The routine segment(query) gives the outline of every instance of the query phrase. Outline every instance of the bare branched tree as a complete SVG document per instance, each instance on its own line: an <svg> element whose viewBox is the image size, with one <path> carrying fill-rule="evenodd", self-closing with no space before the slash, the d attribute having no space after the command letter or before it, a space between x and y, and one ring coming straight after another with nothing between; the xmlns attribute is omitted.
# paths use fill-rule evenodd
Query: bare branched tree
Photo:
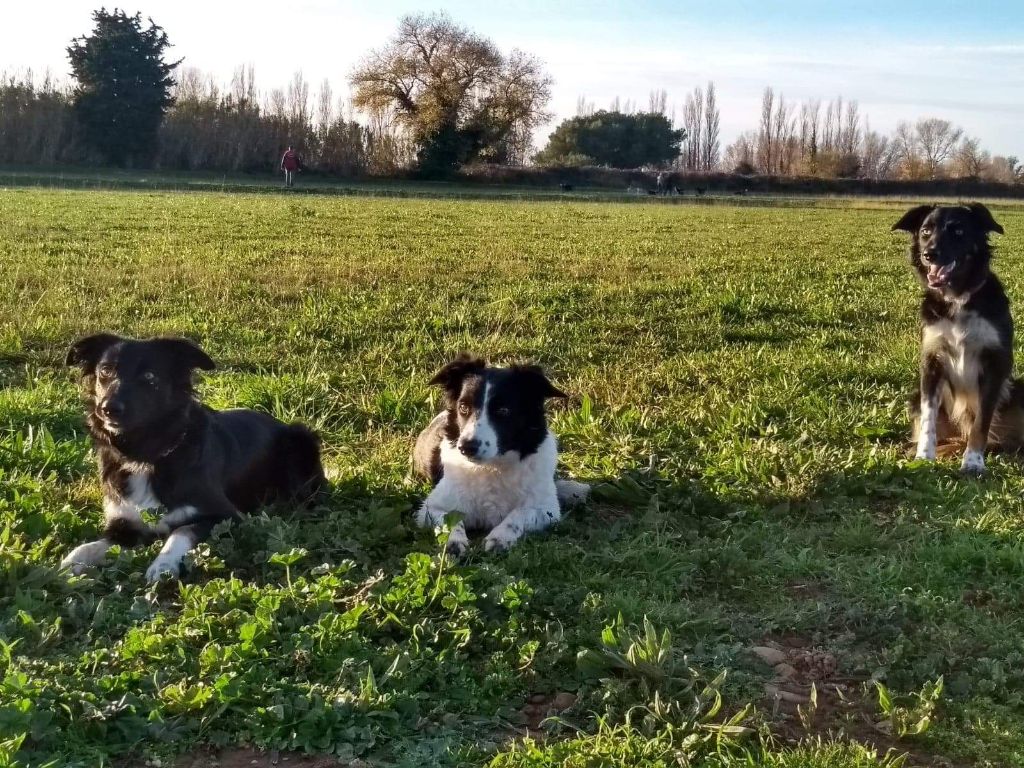
<svg viewBox="0 0 1024 768"><path fill-rule="evenodd" d="M858 102L851 101L846 104L846 111L840 134L839 151L847 155L854 155L859 151L861 140L861 125Z"/></svg>
<svg viewBox="0 0 1024 768"><path fill-rule="evenodd" d="M782 94L779 94L774 117L772 121L773 125L775 152L774 168L772 172L780 174L788 174L793 166L796 150L793 134L793 123L790 118L790 107L786 102Z"/></svg>
<svg viewBox="0 0 1024 768"><path fill-rule="evenodd" d="M865 178L878 179L891 178L898 164L897 149L896 144L887 137L871 129L865 120L861 149L861 162L860 175Z"/></svg>
<svg viewBox="0 0 1024 768"><path fill-rule="evenodd" d="M687 95L683 109L683 126L686 132L686 144L683 156L683 165L686 170L693 171L701 170L701 160L703 152L704 124L704 95L702 89L698 87L691 93Z"/></svg>
<svg viewBox="0 0 1024 768"><path fill-rule="evenodd" d="M667 91L663 89L659 90L651 91L649 95L649 103L648 112L654 114L667 115Z"/></svg>
<svg viewBox="0 0 1024 768"><path fill-rule="evenodd" d="M317 98L316 125L319 130L323 130L330 126L334 120L335 108L332 88L329 80L323 79Z"/></svg>
<svg viewBox="0 0 1024 768"><path fill-rule="evenodd" d="M775 95L772 87L766 87L763 93L756 152L756 166L761 173L768 174L773 172L775 155L774 128Z"/></svg>
<svg viewBox="0 0 1024 768"><path fill-rule="evenodd" d="M758 132L748 131L738 136L734 143L727 147L724 154L723 163L726 170L732 172L748 174L756 172L757 168L757 149L759 138Z"/></svg>
<svg viewBox="0 0 1024 768"><path fill-rule="evenodd" d="M983 150L979 139L965 136L953 154L952 163L953 175L960 178L980 179L985 175L992 161L988 153Z"/></svg>
<svg viewBox="0 0 1024 768"><path fill-rule="evenodd" d="M449 167L462 160L481 159L504 161L523 158L532 130L550 117L545 110L550 97L551 81L537 59L517 50L504 56L491 41L455 23L444 14L418 14L402 18L397 33L387 45L368 54L350 76L354 106L368 113L390 113L408 132L420 150L421 163Z"/></svg>
<svg viewBox="0 0 1024 768"><path fill-rule="evenodd" d="M705 90L703 137L701 141L701 150L700 169L705 172L709 172L715 169L718 164L720 145L720 115L717 103L716 89L713 81L709 81Z"/></svg>
<svg viewBox="0 0 1024 768"><path fill-rule="evenodd" d="M943 174L943 166L952 154L962 134L962 129L955 127L950 121L937 118L926 118L918 121L915 125L917 142L928 178L940 178Z"/></svg>

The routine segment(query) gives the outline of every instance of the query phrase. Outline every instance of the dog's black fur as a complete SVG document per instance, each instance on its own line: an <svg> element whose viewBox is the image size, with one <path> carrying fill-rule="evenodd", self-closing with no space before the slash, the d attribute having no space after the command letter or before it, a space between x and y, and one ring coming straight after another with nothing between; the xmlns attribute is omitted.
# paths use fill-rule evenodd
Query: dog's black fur
<svg viewBox="0 0 1024 768"><path fill-rule="evenodd" d="M507 368L489 367L484 359L461 354L457 359L443 367L428 383L445 391L445 410L435 417L417 440L413 456L414 471L436 485L444 475L439 448L443 439L447 439L471 459L476 447L460 442L460 435L469 418L474 418L484 407L485 390L490 391L486 405L487 419L495 431L498 455L515 450L522 459L535 453L548 433L544 404L548 398L565 398L569 397L549 381L540 367L535 365L514 365Z"/></svg>
<svg viewBox="0 0 1024 768"><path fill-rule="evenodd" d="M193 385L194 369L211 370L215 364L205 352L187 340L168 338L136 340L100 333L77 341L67 354L66 364L80 367L86 405L86 420L98 460L107 514L105 541L129 547L146 544L175 532L188 536L192 546L207 537L218 522L235 519L267 502L311 500L325 483L318 436L302 424L285 424L264 413L241 409L218 412L197 401ZM159 525L149 526L133 510L144 485L151 503L155 502L168 511Z"/></svg>
<svg viewBox="0 0 1024 768"><path fill-rule="evenodd" d="M930 458L926 440L920 443L923 406L929 400L937 405L935 438L930 451L933 455L938 444L956 440L967 440L963 470L976 473L983 470L983 455L990 444L1003 450L1018 450L1024 440L1024 403L1020 386L1012 379L1014 327L1008 299L1000 281L989 269L992 253L988 238L990 232L1004 233L985 205L973 203L955 206L923 205L910 209L892 228L912 234L910 261L924 289L920 315L922 326L922 352L918 385L910 405L920 458Z"/></svg>

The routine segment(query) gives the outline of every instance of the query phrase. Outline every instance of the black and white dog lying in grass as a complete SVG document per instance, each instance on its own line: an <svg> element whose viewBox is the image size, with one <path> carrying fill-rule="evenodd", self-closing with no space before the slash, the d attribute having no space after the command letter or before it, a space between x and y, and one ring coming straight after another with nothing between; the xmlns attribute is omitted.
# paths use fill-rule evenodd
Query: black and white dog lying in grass
<svg viewBox="0 0 1024 768"><path fill-rule="evenodd" d="M486 529L485 550L489 551L509 549L527 532L542 530L561 519L561 505L583 501L590 494L588 485L555 478L558 450L555 437L548 429L544 407L547 398L568 396L552 385L539 367L519 365L506 368L489 367L483 359L461 356L441 370L429 383L443 387L446 407L418 437L413 454L414 471L436 484L416 515L420 526L441 527L447 514L458 511L464 518L450 533L448 551L459 556L468 548L467 529Z"/></svg>
<svg viewBox="0 0 1024 768"><path fill-rule="evenodd" d="M922 340L919 384L910 404L918 459L935 460L938 446L951 441L967 441L960 469L967 474L980 474L985 470L984 452L990 445L1005 451L1019 450L1024 442L1024 391L1012 376L1014 331L1009 302L1000 281L990 270L991 249L988 240L989 232L1004 233L985 205L976 203L956 206L921 205L908 211L892 228L912 233L911 262L925 290L921 306Z"/></svg>
<svg viewBox="0 0 1024 768"><path fill-rule="evenodd" d="M241 514L273 501L309 501L324 483L319 440L313 432L299 424L286 425L266 414L242 409L217 412L201 404L195 397L192 378L194 369L212 370L215 365L205 352L187 340L168 338L133 340L102 333L79 340L68 353L66 364L80 366L87 407L87 424L98 460L104 498L105 528L102 539L78 546L61 563L75 573L100 563L113 544L129 548L166 538L163 549L146 572L152 582L167 574L178 577L183 557L221 521L238 519ZM151 526L141 517L143 509L165 510L159 522Z"/></svg>

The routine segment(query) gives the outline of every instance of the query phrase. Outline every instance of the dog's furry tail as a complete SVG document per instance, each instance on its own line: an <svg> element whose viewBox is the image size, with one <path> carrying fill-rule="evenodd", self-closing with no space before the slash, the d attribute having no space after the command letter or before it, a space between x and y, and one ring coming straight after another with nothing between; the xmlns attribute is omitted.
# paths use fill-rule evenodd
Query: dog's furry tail
<svg viewBox="0 0 1024 768"><path fill-rule="evenodd" d="M285 473L286 496L309 503L313 502L326 485L326 481L321 458L321 441L318 435L308 427L300 423L293 423L288 425L282 437L284 454L287 458Z"/></svg>
<svg viewBox="0 0 1024 768"><path fill-rule="evenodd" d="M412 475L418 479L429 480L433 486L440 482L443 473L440 457L440 446L444 437L448 416L443 412L436 416L417 438L411 458L411 465Z"/></svg>
<svg viewBox="0 0 1024 768"><path fill-rule="evenodd" d="M567 506L572 506L580 504L587 500L590 494L591 489L590 485L567 479L556 479L555 483L557 497L560 505Z"/></svg>
<svg viewBox="0 0 1024 768"><path fill-rule="evenodd" d="M1024 451L1024 380L1013 378L1011 382L1008 397L997 409L990 428L990 448L1009 453Z"/></svg>

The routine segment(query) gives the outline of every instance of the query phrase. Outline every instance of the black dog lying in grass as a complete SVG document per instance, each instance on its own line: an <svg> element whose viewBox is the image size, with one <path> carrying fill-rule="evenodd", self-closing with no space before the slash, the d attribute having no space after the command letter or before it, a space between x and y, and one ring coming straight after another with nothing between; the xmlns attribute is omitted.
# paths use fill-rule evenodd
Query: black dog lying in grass
<svg viewBox="0 0 1024 768"><path fill-rule="evenodd" d="M104 496L105 528L103 538L76 547L61 564L76 573L100 563L113 544L132 547L167 538L162 551L147 570L147 580L158 581L165 573L178 577L184 556L221 521L238 519L240 514L274 501L309 501L324 484L319 438L302 424L287 425L264 413L241 409L216 412L197 401L192 382L194 369L212 370L215 364L204 351L187 340L167 338L132 340L105 333L80 339L68 352L66 364L81 366L87 406L87 423L98 459ZM151 527L140 514L146 509L165 509L162 519Z"/></svg>

